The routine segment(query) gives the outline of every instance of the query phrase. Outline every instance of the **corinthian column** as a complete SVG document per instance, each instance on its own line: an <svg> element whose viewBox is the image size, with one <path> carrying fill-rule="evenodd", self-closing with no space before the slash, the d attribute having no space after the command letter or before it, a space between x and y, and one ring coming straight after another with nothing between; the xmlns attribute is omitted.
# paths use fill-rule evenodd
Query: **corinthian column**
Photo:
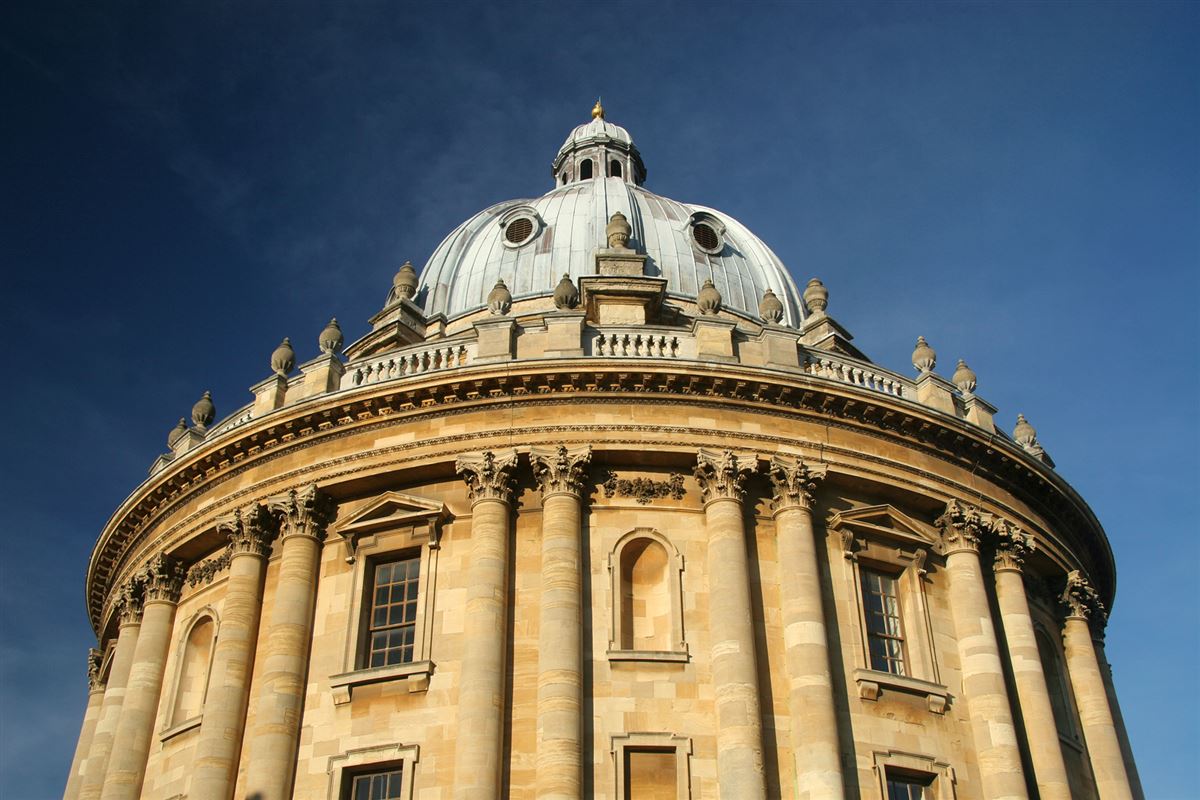
<svg viewBox="0 0 1200 800"><path fill-rule="evenodd" d="M591 447L571 449L561 446L550 449L534 448L529 457L542 493L542 588L540 606L537 699L537 741L535 797L557 800L580 800L582 796L582 600L581 547L582 485L591 456Z"/></svg>
<svg viewBox="0 0 1200 800"><path fill-rule="evenodd" d="M766 798L760 703L746 537L743 521L742 484L755 467L752 460L735 456L731 451L715 452L700 450L695 475L701 486L708 540L707 567L709 578L709 627L717 722L717 766L720 797L747 800Z"/></svg>
<svg viewBox="0 0 1200 800"><path fill-rule="evenodd" d="M271 521L265 507L255 505L235 514L231 520L223 522L219 527L230 539L230 563L222 609L221 627L214 649L207 693L196 748L188 797L192 800L228 800L232 795L243 736L262 601L263 579L272 536Z"/></svg>
<svg viewBox="0 0 1200 800"><path fill-rule="evenodd" d="M97 722L101 712L106 687L100 680L100 673L102 665L102 652L92 647L88 653L88 674L89 688L88 701L80 733L68 776L68 780L64 794L64 800L77 800L83 776L83 770L92 741Z"/></svg>
<svg viewBox="0 0 1200 800"><path fill-rule="evenodd" d="M1069 608L1064 627L1064 645L1067 667L1081 722L1098 794L1101 800L1132 800L1132 793L1112 715L1092 639L1089 618L1095 611L1099 622L1103 623L1104 609L1097 593L1079 570L1068 573L1066 587L1060 601Z"/></svg>
<svg viewBox="0 0 1200 800"><path fill-rule="evenodd" d="M122 587L118 605L120 619L118 639L110 668L103 702L84 769L84 774L79 794L80 800L96 800L100 798L118 724L141 627L144 593L144 587L139 576L135 576Z"/></svg>
<svg viewBox="0 0 1200 800"><path fill-rule="evenodd" d="M1056 723L1038 648L1022 575L1022 567L1027 553L1034 548L1034 539L1005 522L998 521L993 527L997 545L994 566L997 599L1025 729L1035 780L1042 800L1072 800Z"/></svg>
<svg viewBox="0 0 1200 800"><path fill-rule="evenodd" d="M510 497L517 460L515 449L497 454L488 451L458 458L455 469L467 484L472 509L471 544L468 573L455 755L455 799L460 800L496 800L500 795L506 663L506 642L508 603Z"/></svg>
<svg viewBox="0 0 1200 800"><path fill-rule="evenodd" d="M160 553L141 571L140 577L144 587L144 605L141 629L134 652L134 662L131 669L101 796L105 800L136 800L140 795L156 719L166 659L169 649L175 614L185 574L181 563Z"/></svg>
<svg viewBox="0 0 1200 800"><path fill-rule="evenodd" d="M842 796L843 788L840 748L816 544L812 521L813 493L825 474L824 465L812 468L802 462L775 456L771 461L769 474L774 490L773 510L779 554L784 635L792 729L791 738L799 798L825 798Z"/></svg>
<svg viewBox="0 0 1200 800"><path fill-rule="evenodd" d="M983 795L991 800L1023 800L1028 796L1020 758L1016 730L1007 693L999 650L982 576L979 552L980 538L988 529L990 520L975 509L952 500L938 523L943 531L949 581L949 596L960 656L963 693L967 703L978 760Z"/></svg>
<svg viewBox="0 0 1200 800"><path fill-rule="evenodd" d="M310 484L301 491L293 490L268 502L269 510L279 518L279 577L274 589L269 619L258 658L262 658L261 687L257 692L246 788L248 797L286 798L291 796L304 703L321 548L327 525L333 515L333 504Z"/></svg>

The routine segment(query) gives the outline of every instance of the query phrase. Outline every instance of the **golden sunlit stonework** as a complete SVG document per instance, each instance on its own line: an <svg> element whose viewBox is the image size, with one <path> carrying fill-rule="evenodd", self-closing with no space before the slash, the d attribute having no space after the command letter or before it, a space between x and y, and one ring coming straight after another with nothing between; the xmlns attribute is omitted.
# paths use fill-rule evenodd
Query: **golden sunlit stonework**
<svg viewBox="0 0 1200 800"><path fill-rule="evenodd" d="M597 104L590 121L573 130L551 164L555 187L542 198L497 204L458 226L418 270L402 265L368 334L346 348L336 319L316 336L319 354L300 364L290 339L276 347L249 404L220 421L208 393L168 435L169 448L103 529L89 563L86 602L100 645L87 656L92 689L64 797L97 800L441 799L924 798L971 800L1142 797L1102 646L1105 613L1115 590L1115 566L1102 528L1084 501L1058 475L1027 419L1006 436L964 361L944 380L929 342L917 341L913 379L870 362L830 313L830 292L816 278L800 292L775 254L736 219L649 193L640 152Z"/></svg>

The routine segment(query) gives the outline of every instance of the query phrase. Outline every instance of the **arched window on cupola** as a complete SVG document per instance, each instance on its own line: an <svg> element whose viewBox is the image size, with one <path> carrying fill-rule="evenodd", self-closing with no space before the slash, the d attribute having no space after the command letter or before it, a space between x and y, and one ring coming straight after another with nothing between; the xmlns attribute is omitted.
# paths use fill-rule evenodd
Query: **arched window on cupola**
<svg viewBox="0 0 1200 800"><path fill-rule="evenodd" d="M617 160L611 160L610 171L610 176L619 178L622 177L622 170L621 163Z"/></svg>
<svg viewBox="0 0 1200 800"><path fill-rule="evenodd" d="M580 163L579 174L580 180L587 180L593 178L593 162L589 159L585 159Z"/></svg>

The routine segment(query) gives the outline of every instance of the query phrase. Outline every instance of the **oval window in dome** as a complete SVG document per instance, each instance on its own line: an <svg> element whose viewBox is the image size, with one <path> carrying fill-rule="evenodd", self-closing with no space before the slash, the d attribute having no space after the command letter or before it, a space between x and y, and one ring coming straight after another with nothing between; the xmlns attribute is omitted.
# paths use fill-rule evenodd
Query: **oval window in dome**
<svg viewBox="0 0 1200 800"><path fill-rule="evenodd" d="M723 247L720 235L712 225L704 222L700 222L693 225L692 230L693 239L702 251L712 254L719 252Z"/></svg>
<svg viewBox="0 0 1200 800"><path fill-rule="evenodd" d="M512 245L517 246L524 244L531 239L535 229L534 221L528 217L518 217L507 224L504 235L507 242Z"/></svg>

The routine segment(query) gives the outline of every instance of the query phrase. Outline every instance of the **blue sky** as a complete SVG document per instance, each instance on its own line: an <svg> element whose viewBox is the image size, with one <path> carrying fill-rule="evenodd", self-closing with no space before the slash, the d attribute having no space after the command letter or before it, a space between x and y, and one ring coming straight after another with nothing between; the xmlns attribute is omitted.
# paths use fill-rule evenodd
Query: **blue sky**
<svg viewBox="0 0 1200 800"><path fill-rule="evenodd" d="M640 144L653 192L730 212L770 244L801 284L818 275L830 289L830 311L877 363L905 373L917 334L935 346L943 375L966 357L1006 429L1024 412L1065 476L1091 504L1110 535L1120 579L1107 647L1148 797L1194 797L1200 711L1189 673L1200 660L1197 419L1200 275L1200 3L740 4L547 3L461 5L206 3L7 2L0 12L0 244L6 341L2 502L5 558L0 563L0 785L10 800L59 796L85 704L85 652L95 642L84 617L83 584L89 550L110 512L143 478L173 424L207 388L222 415L250 400L247 388L267 376L270 351L287 334L303 359L315 355L317 332L335 314L352 340L381 305L397 265L410 258L419 267L444 234L473 212L501 199L541 195L550 188L549 162L571 127L586 120L596 94Z"/></svg>

